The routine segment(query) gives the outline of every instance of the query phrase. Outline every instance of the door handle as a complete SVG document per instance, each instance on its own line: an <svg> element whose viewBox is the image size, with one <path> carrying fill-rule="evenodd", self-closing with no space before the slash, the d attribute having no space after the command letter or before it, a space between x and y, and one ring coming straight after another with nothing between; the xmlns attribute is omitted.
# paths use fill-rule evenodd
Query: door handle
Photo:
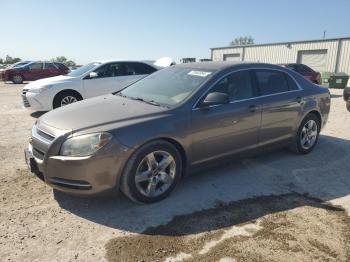
<svg viewBox="0 0 350 262"><path fill-rule="evenodd" d="M296 99L297 103L301 104L303 101L304 100L300 97L297 97Z"/></svg>
<svg viewBox="0 0 350 262"><path fill-rule="evenodd" d="M250 104L249 109L251 112L254 112L259 108L255 105L251 105Z"/></svg>

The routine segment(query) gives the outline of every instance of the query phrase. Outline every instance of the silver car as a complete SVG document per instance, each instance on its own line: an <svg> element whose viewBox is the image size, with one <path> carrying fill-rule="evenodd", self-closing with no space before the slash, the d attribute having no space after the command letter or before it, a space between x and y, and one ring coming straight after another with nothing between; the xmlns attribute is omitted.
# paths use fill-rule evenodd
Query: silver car
<svg viewBox="0 0 350 262"><path fill-rule="evenodd" d="M90 195L120 190L133 201L150 203L164 199L174 189L180 178L195 168L209 162L213 162L248 151L253 152L266 147L287 147L299 154L311 153L317 143L320 131L326 124L330 108L330 93L327 89L309 82L297 73L288 69L268 64L250 63L205 62L177 65L161 70L135 83L118 93L93 98L54 110L40 117L33 127L29 148L25 151L26 159L33 173L54 188L71 194Z"/></svg>

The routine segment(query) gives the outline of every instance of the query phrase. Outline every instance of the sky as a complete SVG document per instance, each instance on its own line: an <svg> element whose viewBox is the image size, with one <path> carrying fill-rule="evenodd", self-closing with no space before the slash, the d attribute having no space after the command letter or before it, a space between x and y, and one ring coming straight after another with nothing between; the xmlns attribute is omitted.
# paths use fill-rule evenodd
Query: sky
<svg viewBox="0 0 350 262"><path fill-rule="evenodd" d="M162 0L113 0L61 0L57 1L41 0L0 0L0 22L1 26L0 43L0 59L8 55L26 60L46 60L63 55L79 64L83 64L96 60L108 59L153 60L166 56L172 57L178 62L183 57L210 58L210 47L226 46L236 37L250 35L255 39L255 43L264 43L319 39L323 37L323 31L326 30L326 38L346 37L350 35L350 0L295 0L291 1L277 0Z"/></svg>

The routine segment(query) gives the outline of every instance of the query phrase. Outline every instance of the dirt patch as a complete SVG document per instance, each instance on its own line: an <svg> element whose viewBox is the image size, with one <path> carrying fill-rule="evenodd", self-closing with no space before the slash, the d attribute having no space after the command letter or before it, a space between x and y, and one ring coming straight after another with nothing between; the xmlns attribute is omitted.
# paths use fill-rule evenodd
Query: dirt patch
<svg viewBox="0 0 350 262"><path fill-rule="evenodd" d="M226 204L219 203L215 208L205 210L186 215L174 217L168 224L147 229L143 234L116 238L108 242L106 246L107 252L106 256L109 261L218 261L222 258L222 261L310 261L314 260L331 261L350 261L350 219L341 208L335 207L316 199L304 195L292 194L279 196L259 197Z"/></svg>

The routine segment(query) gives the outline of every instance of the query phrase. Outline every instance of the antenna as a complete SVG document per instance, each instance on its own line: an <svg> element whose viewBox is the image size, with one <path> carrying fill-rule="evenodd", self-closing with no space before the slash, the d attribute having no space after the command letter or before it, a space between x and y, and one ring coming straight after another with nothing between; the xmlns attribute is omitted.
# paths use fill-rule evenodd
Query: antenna
<svg viewBox="0 0 350 262"><path fill-rule="evenodd" d="M327 38L326 37L326 30L324 30L323 33L323 39Z"/></svg>

